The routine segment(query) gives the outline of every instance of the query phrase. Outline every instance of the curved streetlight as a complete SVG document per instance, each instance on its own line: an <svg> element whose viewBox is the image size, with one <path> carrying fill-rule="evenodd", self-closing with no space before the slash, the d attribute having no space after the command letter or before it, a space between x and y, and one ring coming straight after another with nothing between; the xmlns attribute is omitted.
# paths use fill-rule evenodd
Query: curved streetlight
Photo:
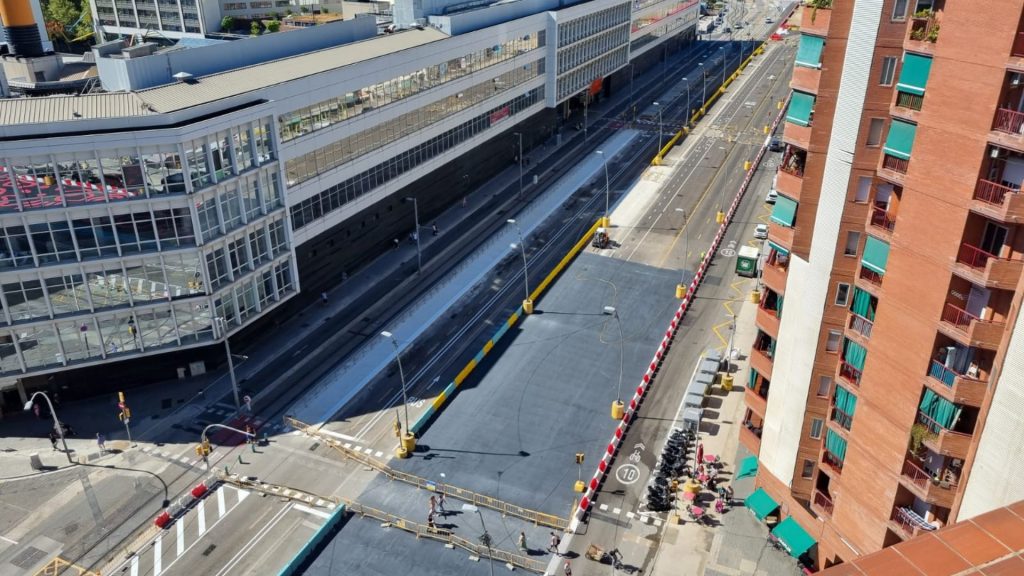
<svg viewBox="0 0 1024 576"><path fill-rule="evenodd" d="M658 152L660 153L662 146L663 131L662 126L662 111L661 106L659 102L653 102L653 106L654 106L658 109L659 127L659 139Z"/></svg>
<svg viewBox="0 0 1024 576"><path fill-rule="evenodd" d="M681 212L683 220L682 224L682 228L684 240L684 252L683 263L681 267L681 277L680 282L677 286L676 291L676 299L682 299L685 297L687 292L686 277L685 277L687 262L689 255L688 247L687 216L686 210L682 208L676 208L675 212Z"/></svg>
<svg viewBox="0 0 1024 576"><path fill-rule="evenodd" d="M616 308L611 306L605 306L602 313L614 316L618 328L620 353L620 360L618 384L616 399L611 405L611 417L615 420L621 420L624 415L624 404L621 399L621 387L623 375L624 345L621 321Z"/></svg>
<svg viewBox="0 0 1024 576"><path fill-rule="evenodd" d="M509 246L514 249L520 248L524 265L524 274L525 296L522 305L524 314L532 314L534 308L532 300L530 296L530 291L528 279L528 266L523 237L520 227L515 219L508 219L507 223L515 226L519 240L518 246L514 243Z"/></svg>
<svg viewBox="0 0 1024 576"><path fill-rule="evenodd" d="M38 391L33 393L24 406L24 411L30 411L33 407L35 396L41 396L45 399L54 422L54 427L60 438L67 458L70 464L74 464L70 451L67 445L63 427L60 423L50 399L46 393L42 391Z"/></svg>
<svg viewBox="0 0 1024 576"><path fill-rule="evenodd" d="M606 203L603 221L602 222L602 226L606 228L610 228L610 183L608 169L608 164L607 160L604 156L603 150L597 150L596 154L601 157L604 169L606 194Z"/></svg>
<svg viewBox="0 0 1024 576"><path fill-rule="evenodd" d="M461 508L463 512L477 513L480 517L483 533L479 539L487 548L488 551L490 571L491 576L494 574L493 561L493 555L491 549L491 537L487 531L483 516L478 506L466 503L468 504L462 504Z"/></svg>
<svg viewBox="0 0 1024 576"><path fill-rule="evenodd" d="M395 336L391 332L385 331L381 331L381 336L390 340L394 347L396 360L399 370L404 408L405 422L405 431L401 436L400 444L396 450L396 455L400 458L408 458L415 449L415 437L410 428L410 423L408 409L408 401L404 373L401 362L399 345Z"/></svg>

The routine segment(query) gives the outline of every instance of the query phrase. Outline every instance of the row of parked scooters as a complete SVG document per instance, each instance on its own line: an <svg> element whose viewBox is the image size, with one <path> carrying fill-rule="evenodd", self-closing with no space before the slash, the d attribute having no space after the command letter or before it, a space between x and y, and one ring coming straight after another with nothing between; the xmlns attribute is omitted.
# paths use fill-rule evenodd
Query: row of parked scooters
<svg viewBox="0 0 1024 576"><path fill-rule="evenodd" d="M688 474L688 453L695 439L692 431L673 428L656 464L656 473L652 478L647 487L646 508L651 511L659 512L671 510L675 496L672 487L674 479Z"/></svg>

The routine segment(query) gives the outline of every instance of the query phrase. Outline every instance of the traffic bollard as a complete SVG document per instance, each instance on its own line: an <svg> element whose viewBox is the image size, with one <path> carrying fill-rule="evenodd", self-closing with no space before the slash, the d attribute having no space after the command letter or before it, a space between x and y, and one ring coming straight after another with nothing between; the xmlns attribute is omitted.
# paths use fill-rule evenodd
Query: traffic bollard
<svg viewBox="0 0 1024 576"><path fill-rule="evenodd" d="M254 441L250 443L250 444L252 452L255 453L257 452L256 447L256 442Z"/></svg>

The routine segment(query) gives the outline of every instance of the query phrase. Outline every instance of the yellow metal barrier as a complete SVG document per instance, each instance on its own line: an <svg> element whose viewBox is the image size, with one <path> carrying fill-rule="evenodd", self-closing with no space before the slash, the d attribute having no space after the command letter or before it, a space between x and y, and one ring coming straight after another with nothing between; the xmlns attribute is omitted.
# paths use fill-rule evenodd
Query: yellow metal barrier
<svg viewBox="0 0 1024 576"><path fill-rule="evenodd" d="M345 456L385 475L389 478L409 484L421 489L439 493L480 506L495 510L507 516L514 516L537 524L565 530L568 526L568 520L554 515L528 509L482 494L448 484L438 483L395 469L363 452L346 448L337 440L304 423L286 415L284 421L286 425L319 439L337 450Z"/></svg>
<svg viewBox="0 0 1024 576"><path fill-rule="evenodd" d="M100 576L99 572L92 571L77 565L58 556L49 561L46 565L36 572L34 576L55 576L59 574L83 576Z"/></svg>

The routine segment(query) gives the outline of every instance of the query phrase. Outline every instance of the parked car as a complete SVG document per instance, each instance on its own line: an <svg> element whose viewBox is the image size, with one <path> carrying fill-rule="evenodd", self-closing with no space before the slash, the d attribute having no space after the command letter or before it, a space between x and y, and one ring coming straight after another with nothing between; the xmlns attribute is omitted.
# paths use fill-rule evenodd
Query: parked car
<svg viewBox="0 0 1024 576"><path fill-rule="evenodd" d="M773 188L774 189L770 189L765 198L765 202L769 204L773 204L776 202L778 195L777 191Z"/></svg>
<svg viewBox="0 0 1024 576"><path fill-rule="evenodd" d="M768 148L770 152L780 152L784 150L784 145L780 138L773 137L770 141Z"/></svg>
<svg viewBox="0 0 1024 576"><path fill-rule="evenodd" d="M768 224L759 224L755 227L754 236L755 239L767 239L768 235Z"/></svg>

